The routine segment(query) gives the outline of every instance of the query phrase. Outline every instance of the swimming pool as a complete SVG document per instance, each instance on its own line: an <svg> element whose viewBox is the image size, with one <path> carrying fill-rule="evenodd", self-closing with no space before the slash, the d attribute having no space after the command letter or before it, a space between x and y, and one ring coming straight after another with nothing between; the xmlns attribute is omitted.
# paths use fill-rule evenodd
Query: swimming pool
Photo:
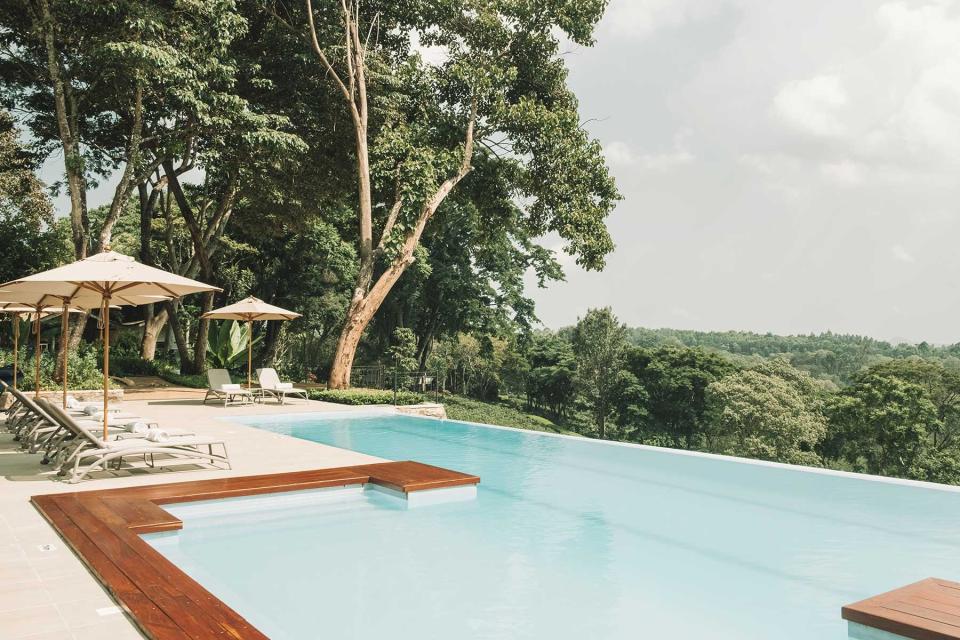
<svg viewBox="0 0 960 640"><path fill-rule="evenodd" d="M255 501L255 508L231 510L198 503L165 507L185 522L182 532L146 537L159 551L274 640L315 638L591 639L800 640L847 638L840 606L928 576L960 577L960 493L951 490L697 455L392 414L349 417L259 416L246 422L260 428L396 460L410 459L479 475L482 482L475 500L407 509L399 499L374 491L342 491L312 502L285 496Z"/></svg>

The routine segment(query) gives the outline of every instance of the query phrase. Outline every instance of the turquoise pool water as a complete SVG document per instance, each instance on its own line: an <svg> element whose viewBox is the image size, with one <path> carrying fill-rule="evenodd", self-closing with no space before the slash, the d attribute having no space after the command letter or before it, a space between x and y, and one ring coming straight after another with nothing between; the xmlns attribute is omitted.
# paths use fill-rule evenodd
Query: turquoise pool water
<svg viewBox="0 0 960 640"><path fill-rule="evenodd" d="M398 499L375 492L343 492L315 502L262 498L232 513L201 502L168 508L185 521L182 533L147 537L155 547L273 639L474 639L839 640L847 636L841 605L929 576L960 578L960 493L716 458L404 416L333 418L300 415L258 418L247 422L264 429L397 460L411 459L480 475L482 480L476 500L406 509Z"/></svg>

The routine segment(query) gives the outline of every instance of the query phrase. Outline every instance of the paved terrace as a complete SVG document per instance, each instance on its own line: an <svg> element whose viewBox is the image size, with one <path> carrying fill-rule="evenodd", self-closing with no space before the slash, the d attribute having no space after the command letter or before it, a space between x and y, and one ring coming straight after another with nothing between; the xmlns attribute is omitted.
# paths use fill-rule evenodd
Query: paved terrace
<svg viewBox="0 0 960 640"><path fill-rule="evenodd" d="M323 402L294 400L283 406L272 403L226 408L216 404L201 405L203 391L184 389L162 389L128 393L122 405L124 411L152 419L167 427L187 427L198 434L222 437L227 444L233 470L214 470L190 463L147 471L109 473L74 485L56 480L39 464L40 456L21 453L10 434L0 433L0 638L7 640L97 639L124 640L142 637L127 617L28 500L33 495L139 486L143 485L346 466L376 462L382 459L220 420L225 417L302 412L353 411L357 409Z"/></svg>

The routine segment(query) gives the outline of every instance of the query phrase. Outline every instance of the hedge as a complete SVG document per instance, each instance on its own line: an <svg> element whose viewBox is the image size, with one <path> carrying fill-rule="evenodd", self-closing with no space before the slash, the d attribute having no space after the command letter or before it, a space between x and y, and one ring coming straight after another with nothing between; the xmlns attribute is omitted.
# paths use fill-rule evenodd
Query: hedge
<svg viewBox="0 0 960 640"><path fill-rule="evenodd" d="M340 390L313 390L309 392L309 397L314 400L351 405L394 405L394 395L392 391L388 390L366 389L362 388L352 388ZM408 405L419 404L425 401L424 397L420 394L408 391L398 391L396 397L396 405Z"/></svg>

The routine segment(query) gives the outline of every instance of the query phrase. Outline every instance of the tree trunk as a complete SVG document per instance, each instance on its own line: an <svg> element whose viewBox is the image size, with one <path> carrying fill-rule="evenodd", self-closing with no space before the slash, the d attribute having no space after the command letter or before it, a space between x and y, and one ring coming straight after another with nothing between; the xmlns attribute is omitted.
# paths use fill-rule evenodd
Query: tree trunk
<svg viewBox="0 0 960 640"><path fill-rule="evenodd" d="M357 304L352 304L347 314L347 320L339 337L328 381L328 387L332 389L344 389L350 387L351 371L357 347L364 331L372 319L376 310L366 306L362 300Z"/></svg>
<svg viewBox="0 0 960 640"><path fill-rule="evenodd" d="M192 363L185 333L178 317L177 308L178 303L175 301L170 301L165 304L169 318L169 324L173 331L181 365L181 373L188 373Z"/></svg>
<svg viewBox="0 0 960 640"><path fill-rule="evenodd" d="M266 367L275 367L277 361L279 357L280 340L283 329L283 323L276 321L271 321L266 324L265 344L263 351L262 365Z"/></svg>
<svg viewBox="0 0 960 640"><path fill-rule="evenodd" d="M198 374L203 373L206 369L206 357L209 334L209 329L210 321L201 317L198 323L198 329L194 344L193 359L191 373ZM214 296L214 292L208 292L203 294L203 302L201 310L201 316L206 313L212 310L213 306Z"/></svg>
<svg viewBox="0 0 960 640"><path fill-rule="evenodd" d="M64 80L55 39L55 23L47 0L40 0L39 5L42 30L47 57L47 70L52 84L55 110L58 132L63 149L65 170L71 206L70 217L75 256L78 260L86 257L89 228L86 207L86 185L83 168L83 164L77 132L71 125L71 115L76 116L68 105L68 83Z"/></svg>
<svg viewBox="0 0 960 640"><path fill-rule="evenodd" d="M166 308L160 309L158 313L154 311L154 304L147 305L147 310L146 317L144 321L144 329L141 344L141 358L148 361L153 361L155 358L157 341L163 330L168 320L168 311Z"/></svg>
<svg viewBox="0 0 960 640"><path fill-rule="evenodd" d="M461 165L454 175L446 179L422 207L411 230L406 233L402 250L372 287L374 266L391 233L403 202L397 184L397 199L390 211L377 248L373 245L372 202L368 134L368 108L366 74L366 45L359 26L353 3L341 2L345 39L345 59L349 76L346 83L321 48L314 23L312 1L305 0L311 45L348 104L354 128L358 188L359 254L360 262L357 283L338 343L328 382L330 388L339 389L349 387L353 361L361 336L397 280L413 260L413 255L426 224L449 193L472 169L473 144L478 105L476 97L472 98L470 115L467 125Z"/></svg>

